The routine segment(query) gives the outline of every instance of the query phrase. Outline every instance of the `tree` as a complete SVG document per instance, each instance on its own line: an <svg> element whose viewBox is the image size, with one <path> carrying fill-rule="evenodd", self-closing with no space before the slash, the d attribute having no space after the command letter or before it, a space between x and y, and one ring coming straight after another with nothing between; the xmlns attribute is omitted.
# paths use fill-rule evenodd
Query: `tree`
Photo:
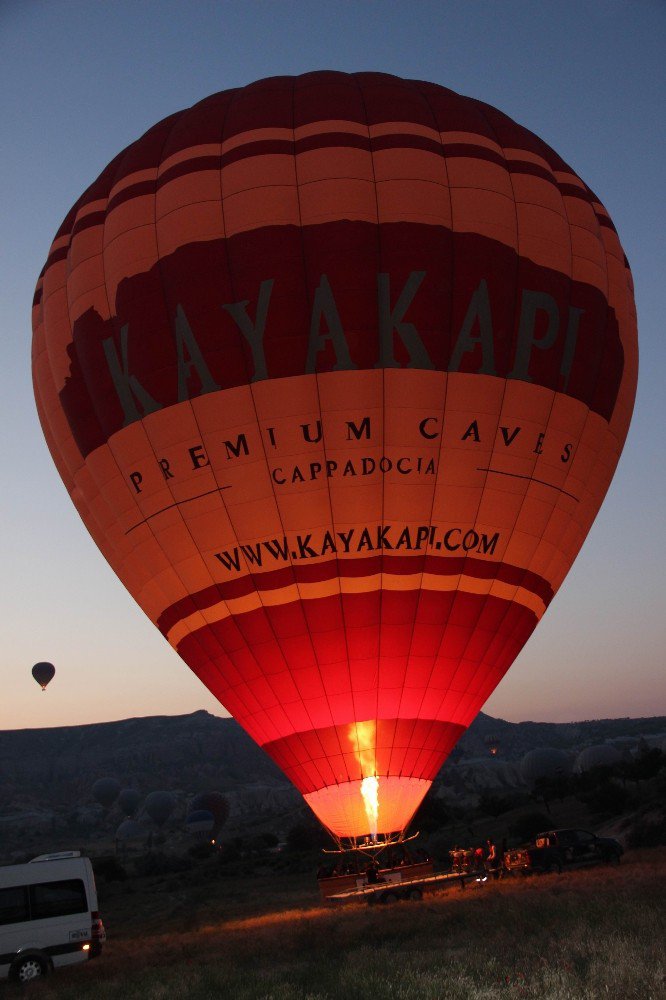
<svg viewBox="0 0 666 1000"><path fill-rule="evenodd" d="M290 851L307 851L320 849L325 843L325 836L321 827L305 822L296 825L287 833L286 842Z"/></svg>
<svg viewBox="0 0 666 1000"><path fill-rule="evenodd" d="M511 825L509 829L511 834L521 841L528 841L533 840L538 833L549 829L552 825L550 817L542 812L532 811L517 818Z"/></svg>
<svg viewBox="0 0 666 1000"><path fill-rule="evenodd" d="M443 799L435 796L431 790L425 797L414 817L411 825L413 828L425 833L430 833L434 832L451 821L451 814Z"/></svg>

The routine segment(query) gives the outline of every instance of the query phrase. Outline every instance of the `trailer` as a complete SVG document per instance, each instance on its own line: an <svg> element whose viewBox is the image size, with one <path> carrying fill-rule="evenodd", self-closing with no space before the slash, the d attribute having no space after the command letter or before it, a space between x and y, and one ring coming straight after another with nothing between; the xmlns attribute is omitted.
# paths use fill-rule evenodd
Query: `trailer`
<svg viewBox="0 0 666 1000"><path fill-rule="evenodd" d="M326 901L334 897L343 896L348 892L352 892L369 886L365 863L358 865L356 870L349 871L324 877L318 877L319 888L322 899ZM433 862L430 860L404 864L399 867L389 867L378 868L377 875L382 883L403 883L414 879L418 880L433 874L434 870Z"/></svg>
<svg viewBox="0 0 666 1000"><path fill-rule="evenodd" d="M489 876L483 871L458 872L454 871L403 877L401 871L394 871L383 877L383 881L372 884L365 883L327 895L325 900L334 904L343 904L355 902L365 902L369 905L381 904L386 905L403 900L419 901L426 894L439 891L457 886L464 891L467 882L486 882Z"/></svg>
<svg viewBox="0 0 666 1000"><path fill-rule="evenodd" d="M463 891L467 882L487 882L489 874L477 849L456 847L450 851L451 867L448 871L435 873L433 860L423 848L414 849L409 846L420 834L414 833L409 838L400 834L379 840L370 838L333 850L323 850L324 855L336 855L339 859L331 869L322 865L317 875L320 892L323 900L336 904L364 901L371 905L378 903L388 904L403 899L419 900L427 893L439 891L457 885Z"/></svg>

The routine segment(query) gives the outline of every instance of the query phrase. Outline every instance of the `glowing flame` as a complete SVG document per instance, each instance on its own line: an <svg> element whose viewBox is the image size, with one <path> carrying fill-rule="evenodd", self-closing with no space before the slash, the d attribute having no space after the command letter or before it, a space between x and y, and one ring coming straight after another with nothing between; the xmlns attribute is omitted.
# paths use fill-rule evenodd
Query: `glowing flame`
<svg viewBox="0 0 666 1000"><path fill-rule="evenodd" d="M366 813L370 826L370 832L373 839L377 839L378 827L379 803L379 779L375 776L370 776L363 779L361 783L361 794L363 798Z"/></svg>
<svg viewBox="0 0 666 1000"><path fill-rule="evenodd" d="M376 773L376 724L374 720L351 724L348 734L350 741L354 747L354 753L360 765L363 777L360 790L369 824L369 828L372 838L376 839L378 831L379 803L379 780Z"/></svg>

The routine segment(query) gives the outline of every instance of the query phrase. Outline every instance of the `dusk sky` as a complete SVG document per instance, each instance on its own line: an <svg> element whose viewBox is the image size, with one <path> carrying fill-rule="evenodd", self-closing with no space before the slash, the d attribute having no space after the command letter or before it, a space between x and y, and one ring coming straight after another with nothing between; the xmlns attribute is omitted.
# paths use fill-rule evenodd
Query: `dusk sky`
<svg viewBox="0 0 666 1000"><path fill-rule="evenodd" d="M90 0L0 0L1 255L0 296L2 307L2 528L0 553L3 623L0 647L0 729L84 724L138 716L224 710L177 656L118 581L84 528L54 467L37 418L30 380L31 302L36 281L58 227L71 206L112 157L160 119L215 92L243 85L262 77L324 69L381 71L431 81L495 105L550 144L598 194L614 221L634 274L641 360L634 419L613 484L582 551L547 614L484 710L507 720L559 721L666 714L665 520L666 339L663 330L666 279L664 169L666 158L666 6L658 0L596 0L384 2L182 2L165 0L101 3ZM54 662L58 675L43 695L29 673L39 659Z"/></svg>

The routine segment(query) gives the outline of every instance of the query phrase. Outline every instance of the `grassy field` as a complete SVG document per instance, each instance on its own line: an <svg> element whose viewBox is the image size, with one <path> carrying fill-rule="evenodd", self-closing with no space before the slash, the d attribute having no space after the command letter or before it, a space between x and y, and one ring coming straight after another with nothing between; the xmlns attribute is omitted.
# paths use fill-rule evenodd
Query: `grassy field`
<svg viewBox="0 0 666 1000"><path fill-rule="evenodd" d="M110 936L103 957L84 966L60 972L27 988L33 998L163 1000L223 998L230 1000L490 1000L518 997L546 1000L663 1000L666 996L666 972L664 968L666 848L628 853L620 867L598 867L554 875L487 883L385 907L361 905L333 908L320 904L312 876L290 875L220 878L211 871L193 878L143 880L138 888L127 883L108 888L102 910ZM7 997L24 992L20 987L7 986Z"/></svg>

